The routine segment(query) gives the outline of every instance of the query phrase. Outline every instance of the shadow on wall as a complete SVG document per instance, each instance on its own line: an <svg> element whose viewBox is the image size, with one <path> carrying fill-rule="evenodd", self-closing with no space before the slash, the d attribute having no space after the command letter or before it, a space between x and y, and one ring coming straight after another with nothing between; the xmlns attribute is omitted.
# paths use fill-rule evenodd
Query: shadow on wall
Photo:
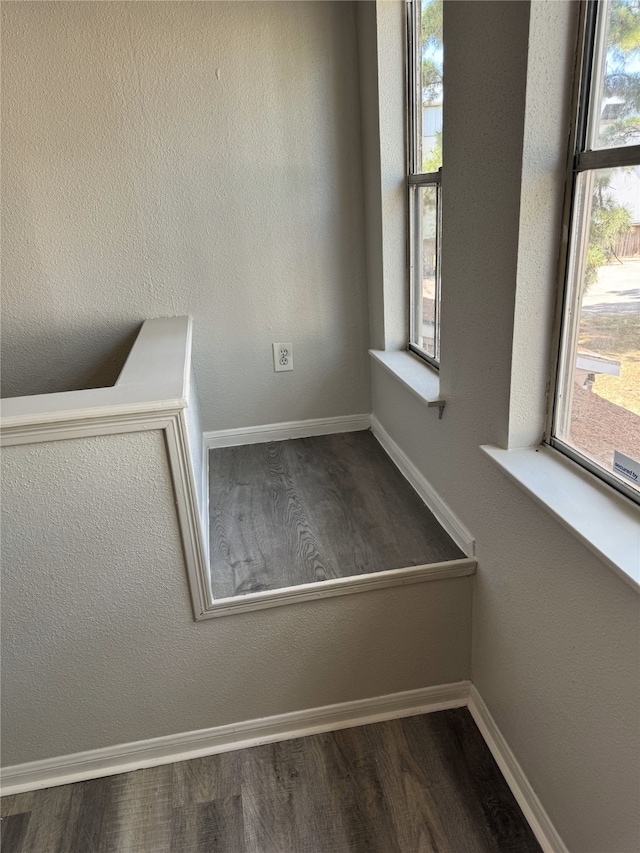
<svg viewBox="0 0 640 853"><path fill-rule="evenodd" d="M29 329L29 335L12 339L11 346L4 345L2 355L2 398L64 392L113 386L116 382L140 329L140 322L117 325L89 326L83 329L42 329L38 336L44 351L50 354L45 364L36 365L29 356L33 338L33 330Z"/></svg>

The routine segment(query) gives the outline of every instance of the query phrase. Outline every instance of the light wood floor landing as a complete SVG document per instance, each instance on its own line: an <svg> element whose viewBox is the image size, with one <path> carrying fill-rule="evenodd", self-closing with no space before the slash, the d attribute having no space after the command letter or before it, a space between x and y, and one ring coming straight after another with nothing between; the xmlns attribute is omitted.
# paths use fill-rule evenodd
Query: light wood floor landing
<svg viewBox="0 0 640 853"><path fill-rule="evenodd" d="M308 737L5 798L2 802L2 853L308 853L489 853L493 851L541 853L537 843L467 709L456 709Z"/></svg>
<svg viewBox="0 0 640 853"><path fill-rule="evenodd" d="M214 599L260 591L463 558L463 554L395 466L369 430L285 441L216 449L210 452L211 573Z"/></svg>

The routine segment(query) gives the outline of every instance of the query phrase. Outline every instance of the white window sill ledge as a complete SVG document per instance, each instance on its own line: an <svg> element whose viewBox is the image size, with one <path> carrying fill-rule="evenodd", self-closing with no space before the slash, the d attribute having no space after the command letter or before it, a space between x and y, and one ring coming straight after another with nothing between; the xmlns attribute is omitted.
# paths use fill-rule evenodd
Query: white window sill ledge
<svg viewBox="0 0 640 853"><path fill-rule="evenodd" d="M487 445L480 448L517 484L527 492L544 508L636 590L640 592L640 511L629 501L621 496L554 450L544 447L506 450Z"/></svg>
<svg viewBox="0 0 640 853"><path fill-rule="evenodd" d="M427 406L438 408L441 416L446 402L440 397L440 380L437 371L424 361L406 351L384 351L371 349L369 353L372 358L380 364L397 379L422 402Z"/></svg>

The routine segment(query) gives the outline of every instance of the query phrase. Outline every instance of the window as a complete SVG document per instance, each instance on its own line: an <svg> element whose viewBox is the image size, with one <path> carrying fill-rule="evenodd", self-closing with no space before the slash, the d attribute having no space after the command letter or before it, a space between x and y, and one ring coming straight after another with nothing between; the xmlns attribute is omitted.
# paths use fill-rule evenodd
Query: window
<svg viewBox="0 0 640 853"><path fill-rule="evenodd" d="M410 270L410 312L409 349L438 367L440 358L440 262L443 86L443 41L442 34L443 0L407 0L409 45L408 52L408 159Z"/></svg>
<svg viewBox="0 0 640 853"><path fill-rule="evenodd" d="M636 501L640 503L640 0L590 0L585 7L584 52L575 136L576 146L571 177L570 227L562 310L559 355L549 442Z"/></svg>

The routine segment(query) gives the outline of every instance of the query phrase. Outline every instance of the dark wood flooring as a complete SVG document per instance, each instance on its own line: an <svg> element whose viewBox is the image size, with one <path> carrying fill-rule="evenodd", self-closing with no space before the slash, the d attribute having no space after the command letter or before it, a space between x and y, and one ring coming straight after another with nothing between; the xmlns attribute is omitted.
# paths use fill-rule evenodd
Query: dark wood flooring
<svg viewBox="0 0 640 853"><path fill-rule="evenodd" d="M541 853L538 844L467 710L456 709L308 737L5 798L2 802L2 853L232 853L487 853L491 851Z"/></svg>
<svg viewBox="0 0 640 853"><path fill-rule="evenodd" d="M382 449L370 430L342 434L217 449L210 451L211 572L214 599L253 592L462 558L463 554Z"/></svg>

